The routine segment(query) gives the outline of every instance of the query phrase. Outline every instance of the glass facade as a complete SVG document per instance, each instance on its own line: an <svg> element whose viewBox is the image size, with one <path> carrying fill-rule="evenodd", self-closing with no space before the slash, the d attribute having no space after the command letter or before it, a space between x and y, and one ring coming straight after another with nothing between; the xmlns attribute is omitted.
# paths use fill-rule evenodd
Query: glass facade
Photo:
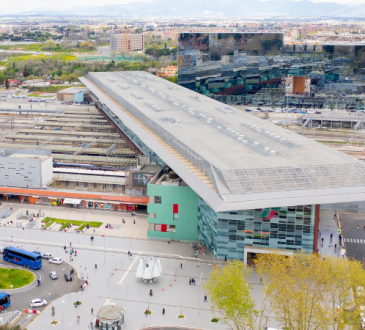
<svg viewBox="0 0 365 330"><path fill-rule="evenodd" d="M178 84L211 97L227 104L250 105L285 106L286 98L290 106L345 109L365 109L365 45L284 45L282 33L184 33L179 35L178 56ZM294 87L287 82L297 78L303 78L303 88L296 89L294 80ZM304 88L304 79L307 85Z"/></svg>
<svg viewBox="0 0 365 330"><path fill-rule="evenodd" d="M300 250L312 253L313 249L315 214L315 205L306 205L248 210L224 212L215 213L202 199L199 199L198 210L198 239L201 241L220 258L226 257L243 259L244 253L244 247L247 246L291 250L295 251Z"/></svg>

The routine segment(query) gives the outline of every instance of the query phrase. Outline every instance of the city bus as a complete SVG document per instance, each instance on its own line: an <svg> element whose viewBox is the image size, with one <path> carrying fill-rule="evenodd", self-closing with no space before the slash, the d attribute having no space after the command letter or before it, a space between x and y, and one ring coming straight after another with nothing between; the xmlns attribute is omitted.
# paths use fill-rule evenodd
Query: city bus
<svg viewBox="0 0 365 330"><path fill-rule="evenodd" d="M40 255L24 250L14 247L5 247L3 253L3 260L11 262L17 264L21 266L30 268L36 270L40 269L42 266L42 259Z"/></svg>
<svg viewBox="0 0 365 330"><path fill-rule="evenodd" d="M6 308L10 306L10 295L4 292L1 292L0 295L0 311L2 311Z"/></svg>

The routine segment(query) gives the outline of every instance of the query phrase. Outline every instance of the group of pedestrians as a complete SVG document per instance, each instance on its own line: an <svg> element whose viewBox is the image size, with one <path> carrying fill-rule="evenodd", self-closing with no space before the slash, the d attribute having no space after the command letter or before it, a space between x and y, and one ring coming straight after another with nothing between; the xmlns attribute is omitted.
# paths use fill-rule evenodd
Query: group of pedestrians
<svg viewBox="0 0 365 330"><path fill-rule="evenodd" d="M190 278L189 281L189 285L192 285L192 283L195 287L195 282L196 282L194 278Z"/></svg>
<svg viewBox="0 0 365 330"><path fill-rule="evenodd" d="M318 229L318 238L321 240L322 244L322 248L324 245L324 237L322 236L320 231ZM343 235L339 234L339 246L342 246L342 236ZM331 233L330 236L330 243L332 243L333 237L333 233ZM337 249L337 244L334 244L334 250L336 253ZM319 252L319 249L317 249L317 252Z"/></svg>

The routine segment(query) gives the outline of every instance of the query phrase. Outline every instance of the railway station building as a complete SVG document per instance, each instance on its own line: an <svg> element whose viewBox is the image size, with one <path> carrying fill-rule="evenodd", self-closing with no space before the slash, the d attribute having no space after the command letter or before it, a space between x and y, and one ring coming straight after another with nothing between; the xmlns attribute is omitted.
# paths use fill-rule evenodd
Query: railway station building
<svg viewBox="0 0 365 330"><path fill-rule="evenodd" d="M317 238L321 204L342 203L365 200L365 164L351 157L213 99L145 72L110 72L106 73L91 73L80 79L89 89L100 113L144 160L146 164L160 169L155 173L132 171L125 183L132 189L143 189L148 199L147 209L149 228L147 237L170 240L193 241L200 240L218 257L246 259L249 252L279 250L289 254L299 250L310 252L317 251Z"/></svg>

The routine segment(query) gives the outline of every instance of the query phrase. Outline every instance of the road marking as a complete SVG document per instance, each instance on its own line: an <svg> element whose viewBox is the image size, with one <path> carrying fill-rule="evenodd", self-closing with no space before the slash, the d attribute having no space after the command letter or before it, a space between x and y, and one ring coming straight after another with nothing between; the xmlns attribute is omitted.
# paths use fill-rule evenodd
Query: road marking
<svg viewBox="0 0 365 330"><path fill-rule="evenodd" d="M359 239L357 239L357 243L359 243Z"/></svg>
<svg viewBox="0 0 365 330"><path fill-rule="evenodd" d="M105 306L109 303L110 299L107 299L103 306Z"/></svg>
<svg viewBox="0 0 365 330"><path fill-rule="evenodd" d="M360 242L363 243L362 239L360 239Z"/></svg>
<svg viewBox="0 0 365 330"><path fill-rule="evenodd" d="M31 315L33 314L29 315L25 318L28 319L33 316Z"/></svg>
<svg viewBox="0 0 365 330"><path fill-rule="evenodd" d="M134 260L127 270L126 272L121 279L117 284L122 284L123 281L129 272L130 270L131 269L138 258L138 257L137 255ZM138 255L141 253L139 251Z"/></svg>
<svg viewBox="0 0 365 330"><path fill-rule="evenodd" d="M352 242L352 239L350 239L350 242Z"/></svg>

